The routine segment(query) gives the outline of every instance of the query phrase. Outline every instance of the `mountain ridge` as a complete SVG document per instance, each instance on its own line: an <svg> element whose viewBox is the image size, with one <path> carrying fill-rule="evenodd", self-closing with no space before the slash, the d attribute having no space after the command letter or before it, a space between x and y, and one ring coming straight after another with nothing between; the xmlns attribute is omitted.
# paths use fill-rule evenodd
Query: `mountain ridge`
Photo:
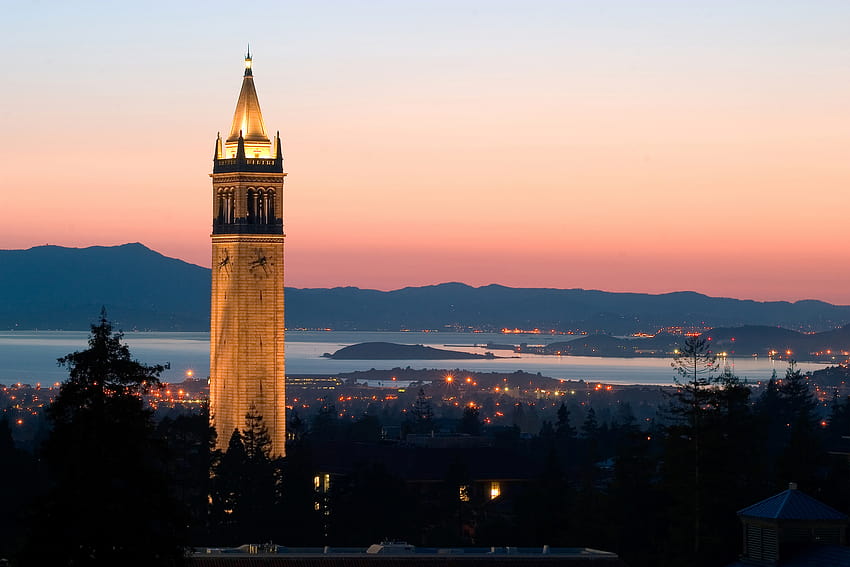
<svg viewBox="0 0 850 567"><path fill-rule="evenodd" d="M384 291L347 286L330 288L286 288L288 328L332 328L340 330L391 330L412 329L499 330L503 328L574 330L619 334L654 331L669 326L710 326L767 325L803 330L824 330L850 323L850 306L834 305L821 300L771 301L714 297L690 290L653 294L558 288L514 288L496 284L475 287L459 282L446 283ZM0 329L86 329L104 305L118 327L128 329L191 331L208 330L210 269L163 255L137 242L120 245L73 248L51 245L38 246L24 250L0 250L0 295L7 299L0 304Z"/></svg>

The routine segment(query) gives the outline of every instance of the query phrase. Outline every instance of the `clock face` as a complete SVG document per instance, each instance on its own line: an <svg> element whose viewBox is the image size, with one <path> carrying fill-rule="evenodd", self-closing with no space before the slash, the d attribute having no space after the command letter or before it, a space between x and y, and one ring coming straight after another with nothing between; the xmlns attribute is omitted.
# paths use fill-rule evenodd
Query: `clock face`
<svg viewBox="0 0 850 567"><path fill-rule="evenodd" d="M227 249L225 249L224 254L217 264L218 271L224 274L229 275L232 267L232 262L230 258L229 253Z"/></svg>
<svg viewBox="0 0 850 567"><path fill-rule="evenodd" d="M256 277L267 277L273 273L274 264L270 259L266 251L261 248L257 248L253 257L249 262L249 271Z"/></svg>

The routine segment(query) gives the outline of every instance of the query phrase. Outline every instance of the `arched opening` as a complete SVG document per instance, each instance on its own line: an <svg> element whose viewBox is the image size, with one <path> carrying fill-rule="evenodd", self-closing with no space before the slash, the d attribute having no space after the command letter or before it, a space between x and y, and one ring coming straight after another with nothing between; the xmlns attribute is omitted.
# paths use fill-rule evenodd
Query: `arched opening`
<svg viewBox="0 0 850 567"><path fill-rule="evenodd" d="M247 194L247 202L248 222L253 223L257 222L257 194L254 188L249 188Z"/></svg>
<svg viewBox="0 0 850 567"><path fill-rule="evenodd" d="M266 213L267 209L267 195L265 191L261 189L258 196L257 203L257 213L258 223L263 224L267 223L267 217Z"/></svg>
<svg viewBox="0 0 850 567"><path fill-rule="evenodd" d="M267 212L268 217L267 222L272 223L276 221L275 210L275 190L269 189L267 196L268 201Z"/></svg>

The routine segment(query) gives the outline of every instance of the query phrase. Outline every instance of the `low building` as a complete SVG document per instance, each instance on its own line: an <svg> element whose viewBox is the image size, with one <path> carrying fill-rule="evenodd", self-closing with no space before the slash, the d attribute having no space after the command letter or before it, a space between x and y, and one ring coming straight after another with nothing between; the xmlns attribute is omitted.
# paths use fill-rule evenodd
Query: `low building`
<svg viewBox="0 0 850 567"><path fill-rule="evenodd" d="M828 566L833 567L850 567L850 549L847 538L848 515L834 509L797 489L796 484L791 483L789 489L746 508L738 512L743 531L743 552L739 561L729 567L760 565L788 567Z"/></svg>

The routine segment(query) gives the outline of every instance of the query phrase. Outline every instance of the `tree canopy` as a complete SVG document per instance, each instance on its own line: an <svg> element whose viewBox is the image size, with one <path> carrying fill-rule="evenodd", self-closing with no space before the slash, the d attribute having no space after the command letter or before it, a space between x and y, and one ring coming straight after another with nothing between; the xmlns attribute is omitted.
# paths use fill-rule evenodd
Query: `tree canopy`
<svg viewBox="0 0 850 567"><path fill-rule="evenodd" d="M58 360L69 369L69 376L47 413L53 427L42 451L50 480L50 490L36 518L36 529L51 536L37 539L24 554L24 563L35 565L176 565L182 563L185 526L184 515L170 495L165 446L156 433L150 410L145 408L142 394L157 386L162 366L145 366L132 358L120 332L114 332L104 313L97 324L92 326L88 349L70 354Z"/></svg>

